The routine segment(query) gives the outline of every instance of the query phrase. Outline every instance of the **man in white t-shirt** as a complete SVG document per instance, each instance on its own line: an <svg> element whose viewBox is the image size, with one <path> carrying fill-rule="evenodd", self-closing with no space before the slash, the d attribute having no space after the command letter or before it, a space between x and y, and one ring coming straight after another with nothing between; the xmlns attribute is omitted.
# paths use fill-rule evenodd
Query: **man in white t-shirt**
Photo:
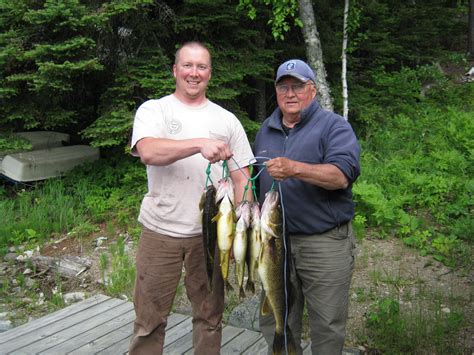
<svg viewBox="0 0 474 355"><path fill-rule="evenodd" d="M132 138L132 154L139 156L147 168L148 191L142 202L139 219L143 227L136 259L137 271L134 300L136 318L129 350L131 355L140 354L162 354L167 321L184 265L186 291L193 307L193 342L195 354L219 354L221 341L221 323L224 306L224 288L221 272L214 273L213 292L208 292L199 203L206 184L206 169L211 162L211 181L216 185L222 175L222 162L226 160L234 186L236 204L243 198L249 172L248 165L254 160L251 148L241 123L233 114L207 99L206 91L211 75L211 58L209 50L200 42L187 42L177 51L173 71L176 82L175 92L158 100L150 100L142 104L136 112ZM250 191L247 197L251 199Z"/></svg>

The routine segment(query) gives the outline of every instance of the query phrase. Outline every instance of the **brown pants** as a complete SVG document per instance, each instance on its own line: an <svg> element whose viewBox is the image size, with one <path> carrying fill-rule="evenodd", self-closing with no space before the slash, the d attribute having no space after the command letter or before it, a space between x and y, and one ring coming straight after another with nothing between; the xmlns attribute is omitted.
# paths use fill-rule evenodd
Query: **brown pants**
<svg viewBox="0 0 474 355"><path fill-rule="evenodd" d="M136 317L133 334L129 348L130 355L145 354L162 354L168 315L171 311L174 299L184 263L185 273L184 281L188 298L191 302L193 311L193 342L195 354L219 354L220 350L222 331L222 315L224 308L224 290L222 277L220 272L214 272L213 291L209 292L207 288L207 278L202 237L184 238L174 238L156 233L144 227L142 231L136 258L137 273L134 297L134 302ZM215 270L220 270L218 258L216 257Z"/></svg>

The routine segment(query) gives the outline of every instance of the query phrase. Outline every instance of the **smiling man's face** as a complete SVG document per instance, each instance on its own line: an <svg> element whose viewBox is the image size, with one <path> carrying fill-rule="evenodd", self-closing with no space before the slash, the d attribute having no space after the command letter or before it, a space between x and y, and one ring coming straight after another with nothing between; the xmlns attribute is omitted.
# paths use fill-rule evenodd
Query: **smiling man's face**
<svg viewBox="0 0 474 355"><path fill-rule="evenodd" d="M198 46L186 46L180 49L178 59L176 63L173 67L173 73L176 80L176 87L175 94L178 99L185 103L193 105L198 105L204 101L206 97L206 91L208 83L211 77L211 61L209 52L205 48Z"/></svg>

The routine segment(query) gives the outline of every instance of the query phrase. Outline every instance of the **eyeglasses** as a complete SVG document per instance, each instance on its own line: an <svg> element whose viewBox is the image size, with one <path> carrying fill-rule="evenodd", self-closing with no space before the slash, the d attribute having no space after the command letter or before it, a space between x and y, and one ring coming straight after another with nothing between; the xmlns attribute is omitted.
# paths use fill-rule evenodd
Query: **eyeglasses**
<svg viewBox="0 0 474 355"><path fill-rule="evenodd" d="M290 85L286 84L276 85L276 89L277 93L281 94L285 94L289 92L290 87L295 94L299 94L303 92L305 88L305 86L309 83L305 82L307 83L302 83L292 84Z"/></svg>

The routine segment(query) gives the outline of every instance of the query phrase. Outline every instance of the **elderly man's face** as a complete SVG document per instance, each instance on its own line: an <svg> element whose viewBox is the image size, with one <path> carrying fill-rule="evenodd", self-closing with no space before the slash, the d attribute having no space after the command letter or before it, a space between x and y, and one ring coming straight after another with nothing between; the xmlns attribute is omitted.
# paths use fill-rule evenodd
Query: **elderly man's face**
<svg viewBox="0 0 474 355"><path fill-rule="evenodd" d="M299 115L302 110L310 105L311 102L316 95L316 89L313 82L311 81L304 83L293 77L289 76L282 78L276 85L277 102L281 111L282 111L284 117Z"/></svg>

